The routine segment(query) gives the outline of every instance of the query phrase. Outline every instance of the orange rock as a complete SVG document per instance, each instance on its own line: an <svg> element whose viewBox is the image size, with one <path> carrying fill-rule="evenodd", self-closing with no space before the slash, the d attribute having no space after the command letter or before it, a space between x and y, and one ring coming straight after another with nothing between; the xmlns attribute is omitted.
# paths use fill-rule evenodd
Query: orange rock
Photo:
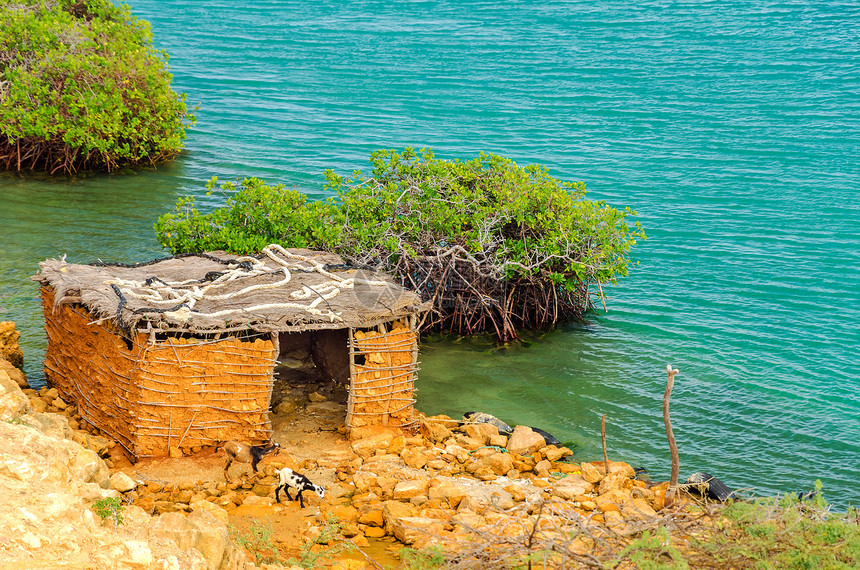
<svg viewBox="0 0 860 570"><path fill-rule="evenodd" d="M545 446L545 439L527 426L517 425L508 441L507 450L525 455L533 453Z"/></svg>
<svg viewBox="0 0 860 570"><path fill-rule="evenodd" d="M358 522L366 525L371 526L382 527L384 523L383 517L383 513L382 509L376 509L367 512L359 517Z"/></svg>
<svg viewBox="0 0 860 570"><path fill-rule="evenodd" d="M329 514L335 516L341 523L354 523L359 521L359 515L358 511L354 506L343 506L339 505L331 507L328 511Z"/></svg>
<svg viewBox="0 0 860 570"><path fill-rule="evenodd" d="M406 445L406 441L405 436L399 435L393 438L387 449L387 453L392 454L398 455L405 449Z"/></svg>
<svg viewBox="0 0 860 570"><path fill-rule="evenodd" d="M478 424L466 424L462 429L467 436L479 441L484 445L488 444L491 437L499 435L498 428L493 425L485 423Z"/></svg>

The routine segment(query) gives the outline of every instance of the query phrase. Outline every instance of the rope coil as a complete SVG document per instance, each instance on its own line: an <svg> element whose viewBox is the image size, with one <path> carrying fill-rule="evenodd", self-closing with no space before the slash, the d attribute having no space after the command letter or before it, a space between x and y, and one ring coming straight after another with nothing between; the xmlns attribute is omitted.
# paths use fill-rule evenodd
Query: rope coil
<svg viewBox="0 0 860 570"><path fill-rule="evenodd" d="M204 278L170 282L154 276L141 281L114 278L103 282L112 288L119 298L117 314L120 326L124 331L128 328L121 313L130 298L145 302L157 307L134 309L133 314L150 313L161 314L175 323L187 324L196 315L214 318L227 317L234 314L246 314L261 310L280 309L300 310L317 317L327 318L331 322L342 322L341 313L328 309L318 308L320 304L335 298L344 290L354 289L356 285L383 287L390 285L387 281L365 279L353 277L345 278L330 272L327 266L308 257L290 252L278 244L271 244L262 250L263 258L259 259L247 256L228 261L204 254L196 254L228 266L226 270L208 272ZM292 272L317 273L328 280L312 287L304 286L288 295L292 301L281 303L270 303L205 312L194 309L199 301L226 301L242 297L256 291L282 288L292 281ZM239 279L258 277L266 275L283 275L281 279L272 283L258 283L233 292L219 294L218 290ZM281 267L273 271L263 260L267 259Z"/></svg>

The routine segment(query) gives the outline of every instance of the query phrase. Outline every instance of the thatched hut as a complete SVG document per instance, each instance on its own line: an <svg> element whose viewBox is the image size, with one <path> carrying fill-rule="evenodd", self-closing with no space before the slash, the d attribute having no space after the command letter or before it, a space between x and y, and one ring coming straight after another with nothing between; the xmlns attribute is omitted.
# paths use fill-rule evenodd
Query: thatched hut
<svg viewBox="0 0 860 570"><path fill-rule="evenodd" d="M114 438L135 458L167 455L175 447L181 451L238 438L256 443L268 440L272 433L268 415L273 386L273 371L281 354L280 345L296 335L309 335L327 351L328 373L349 381L346 424L348 428L378 424L404 428L413 427L414 382L417 363L416 315L426 308L417 296L392 282L386 275L347 268L339 257L329 254L269 246L259 258L216 253L184 255L135 265L109 264L76 265L53 259L40 263L41 272L32 279L40 281L48 341L45 363L46 379L68 400L77 404L82 419Z"/></svg>

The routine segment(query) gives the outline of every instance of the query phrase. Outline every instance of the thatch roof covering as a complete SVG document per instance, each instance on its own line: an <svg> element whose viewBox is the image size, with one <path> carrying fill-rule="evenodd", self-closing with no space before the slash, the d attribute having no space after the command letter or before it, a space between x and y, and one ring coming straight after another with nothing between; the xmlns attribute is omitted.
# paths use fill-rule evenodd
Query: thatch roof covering
<svg viewBox="0 0 860 570"><path fill-rule="evenodd" d="M213 332L248 329L260 332L293 331L327 328L366 327L419 312L425 309L417 295L398 286L385 274L345 268L341 259L335 255L305 250L286 250L277 246L268 246L259 259L222 253L192 254L131 266L116 264L77 265L53 258L40 263L41 272L32 278L53 288L56 303L81 303L97 318L114 321L123 331L151 328L164 331Z"/></svg>

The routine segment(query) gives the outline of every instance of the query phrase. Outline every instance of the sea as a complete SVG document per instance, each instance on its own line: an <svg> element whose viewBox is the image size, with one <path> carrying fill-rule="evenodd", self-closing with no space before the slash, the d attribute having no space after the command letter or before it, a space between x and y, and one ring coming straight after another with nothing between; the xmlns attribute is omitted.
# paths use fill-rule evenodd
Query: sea
<svg viewBox="0 0 860 570"><path fill-rule="evenodd" d="M634 209L649 238L633 247L631 274L607 290L609 299L584 319L501 346L486 337L428 337L422 341L417 406L426 413L459 417L466 411L486 411L510 423L541 427L572 446L577 461L602 459L599 422L605 413L608 456L647 469L655 480L669 478L670 458L661 411L667 363L678 369L670 410L680 454L681 479L701 470L750 495L765 496L807 491L820 479L825 498L840 509L858 504L860 465L860 19L857 1L636 1L317 1L129 0L132 14L151 23L155 46L169 54L174 86L198 109L182 155L168 165L77 177L0 175L0 320L15 320L21 333L28 377L37 386L44 382L42 360L46 343L36 284L30 280L42 259L65 256L71 262L149 260L166 254L154 236L153 223L183 196L196 196L201 211L224 205L223 194L206 195L205 184L213 175L224 181L253 176L322 198L324 169L346 174L367 167L371 150L431 147L439 158L468 159L483 151L508 156L521 165L544 164L557 179L585 181L589 198Z"/></svg>

